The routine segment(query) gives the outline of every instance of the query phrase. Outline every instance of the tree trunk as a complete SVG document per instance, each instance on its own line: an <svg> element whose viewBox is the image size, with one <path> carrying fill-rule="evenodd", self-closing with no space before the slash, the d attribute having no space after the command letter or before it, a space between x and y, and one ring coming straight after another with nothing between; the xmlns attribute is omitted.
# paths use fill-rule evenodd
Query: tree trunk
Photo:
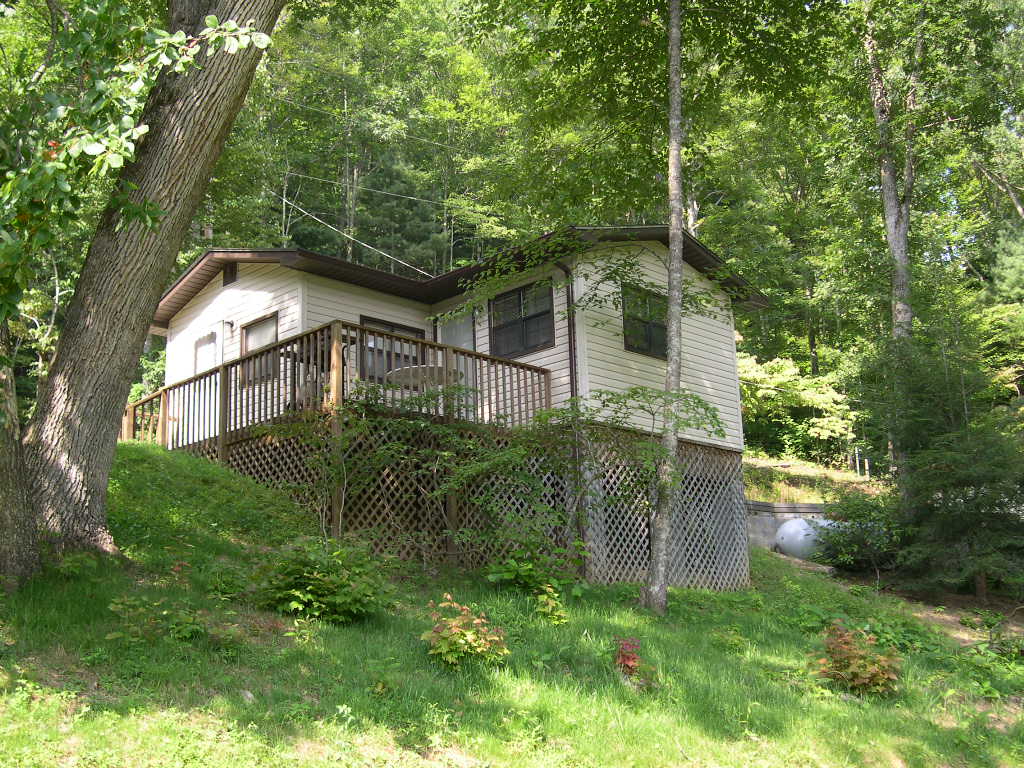
<svg viewBox="0 0 1024 768"><path fill-rule="evenodd" d="M918 32L912 57L905 68L909 82L904 96L906 114L903 141L903 166L901 180L893 129L893 104L884 69L880 60L873 22L868 18L863 44L867 54L869 92L879 143L880 190L886 239L892 261L891 302L892 322L891 331L894 344L893 397L894 407L889 431L891 458L906 517L911 515L908 485L909 466L902 412L909 396L903 359L910 353L914 316L911 300L911 257L909 243L910 219L916 172L915 140L917 127L913 117L918 105L918 67L923 55L924 42L923 33Z"/></svg>
<svg viewBox="0 0 1024 768"><path fill-rule="evenodd" d="M0 325L0 590L13 591L38 570L39 561L37 517L32 506L27 477L24 471L13 369L5 363L11 361L11 342L7 324L4 320Z"/></svg>
<svg viewBox="0 0 1024 768"><path fill-rule="evenodd" d="M669 148L668 171L669 237L667 331L667 367L665 388L667 392L677 392L680 385L681 363L681 316L683 285L683 246L684 206L682 182L681 153L683 137L681 78L681 0L669 0L669 49L668 53L669 83ZM650 520L650 560L647 586L643 599L645 605L658 614L664 614L667 608L668 545L671 534L671 516L677 488L676 465L678 453L678 435L670 404L663 415L662 442L663 456L658 472L656 505Z"/></svg>
<svg viewBox="0 0 1024 768"><path fill-rule="evenodd" d="M106 493L122 412L148 328L190 222L201 201L214 166L251 83L261 51L251 47L234 55L199 56L201 68L180 76L164 71L149 97L142 121L151 127L132 162L123 169L113 200L123 195L136 205L148 202L163 211L158 228L122 216L119 205L112 202L103 215L91 243L46 384L24 442L35 499L43 523L58 534L63 547L117 551L106 525ZM170 29L198 33L208 13L271 33L285 0L194 0L170 5Z"/></svg>

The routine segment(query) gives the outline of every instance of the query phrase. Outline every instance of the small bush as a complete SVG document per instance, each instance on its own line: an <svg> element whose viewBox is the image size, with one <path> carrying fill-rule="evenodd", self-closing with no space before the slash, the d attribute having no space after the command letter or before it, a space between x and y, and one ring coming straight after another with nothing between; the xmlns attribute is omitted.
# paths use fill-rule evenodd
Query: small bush
<svg viewBox="0 0 1024 768"><path fill-rule="evenodd" d="M391 586L386 578L387 563L373 553L366 543L351 539L344 541L310 539L301 540L277 551L260 570L255 591L256 603L261 607L303 618L311 618L340 623L362 617L385 607L390 600Z"/></svg>
<svg viewBox="0 0 1024 768"><path fill-rule="evenodd" d="M530 592L539 592L545 586L555 581L553 574L548 572L529 560L508 557L503 560L492 563L487 566L486 576L489 581L496 584L518 588Z"/></svg>
<svg viewBox="0 0 1024 768"><path fill-rule="evenodd" d="M105 635L107 640L116 640L121 639L134 644L167 636L175 641L188 642L209 637L209 631L203 614L184 601L172 601L161 598L156 600L132 596L122 596L112 601L109 606L110 610L122 619L122 629Z"/></svg>
<svg viewBox="0 0 1024 768"><path fill-rule="evenodd" d="M435 625L420 637L430 645L429 654L438 656L453 667L458 667L463 659L475 657L489 663L497 663L510 653L505 643L503 629L489 626L485 613L474 614L469 607L455 602L451 594L446 593L440 603L430 602L430 616Z"/></svg>
<svg viewBox="0 0 1024 768"><path fill-rule="evenodd" d="M534 597L535 603L535 613L556 625L563 624L568 621L568 617L558 592L552 584L545 584Z"/></svg>
<svg viewBox="0 0 1024 768"><path fill-rule="evenodd" d="M885 694L893 691L898 677L898 659L895 655L878 652L876 637L862 630L850 630L838 619L825 632L825 656L818 660L820 675L857 694Z"/></svg>
<svg viewBox="0 0 1024 768"><path fill-rule="evenodd" d="M882 569L891 567L894 563L904 532L899 522L897 497L891 493L871 495L860 492L848 492L835 497L826 504L826 515L835 524L817 527L822 546L819 558L829 564L853 570L873 570L877 577Z"/></svg>

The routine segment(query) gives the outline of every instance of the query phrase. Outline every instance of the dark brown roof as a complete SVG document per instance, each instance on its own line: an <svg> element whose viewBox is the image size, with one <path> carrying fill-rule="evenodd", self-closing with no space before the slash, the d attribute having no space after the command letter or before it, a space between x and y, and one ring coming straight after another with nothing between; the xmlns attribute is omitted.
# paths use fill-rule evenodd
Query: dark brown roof
<svg viewBox="0 0 1024 768"><path fill-rule="evenodd" d="M153 322L155 328L166 329L171 318L220 273L226 263L276 263L286 267L430 304L458 295L464 291L465 282L485 268L485 264L470 265L427 280L416 280L300 249L220 249L208 251L193 262L190 266L166 292L160 301ZM715 279L739 301L757 306L767 306L767 299L745 280L737 275L725 272L724 261L687 233L684 248L684 257L692 266ZM573 227L569 229L588 242L627 242L656 241L668 244L668 227L663 225L636 227Z"/></svg>

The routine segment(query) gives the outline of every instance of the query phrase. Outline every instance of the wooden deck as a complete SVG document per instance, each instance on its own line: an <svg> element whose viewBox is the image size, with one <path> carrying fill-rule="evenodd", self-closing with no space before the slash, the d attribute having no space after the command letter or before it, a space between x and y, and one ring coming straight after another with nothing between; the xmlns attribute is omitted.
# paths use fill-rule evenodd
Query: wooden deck
<svg viewBox="0 0 1024 768"><path fill-rule="evenodd" d="M224 457L229 443L249 436L251 427L304 411L341 406L346 400L371 398L382 405L457 420L515 426L528 423L538 411L551 406L551 375L548 369L350 323L336 321L260 349L169 386L126 406L120 438L155 442L172 449L203 443L217 443L216 455Z"/></svg>

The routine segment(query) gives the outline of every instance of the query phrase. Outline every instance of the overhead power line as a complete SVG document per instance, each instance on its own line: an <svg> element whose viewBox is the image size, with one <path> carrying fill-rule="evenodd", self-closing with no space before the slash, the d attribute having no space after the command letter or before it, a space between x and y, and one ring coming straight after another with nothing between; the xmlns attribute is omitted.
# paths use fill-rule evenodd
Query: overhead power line
<svg viewBox="0 0 1024 768"><path fill-rule="evenodd" d="M395 262L426 276L428 278L433 278L433 275L411 264L389 254L373 246L361 241L315 215L307 211L297 204L288 200L275 192L271 192L284 203L291 206L300 212L327 227L333 231L374 252L379 254Z"/></svg>
<svg viewBox="0 0 1024 768"><path fill-rule="evenodd" d="M428 199L380 190L359 185L355 185L356 189L373 192L385 195L417 201L428 203L444 207L445 203ZM344 182L288 171L285 175L315 180L339 186L348 187L349 185Z"/></svg>

